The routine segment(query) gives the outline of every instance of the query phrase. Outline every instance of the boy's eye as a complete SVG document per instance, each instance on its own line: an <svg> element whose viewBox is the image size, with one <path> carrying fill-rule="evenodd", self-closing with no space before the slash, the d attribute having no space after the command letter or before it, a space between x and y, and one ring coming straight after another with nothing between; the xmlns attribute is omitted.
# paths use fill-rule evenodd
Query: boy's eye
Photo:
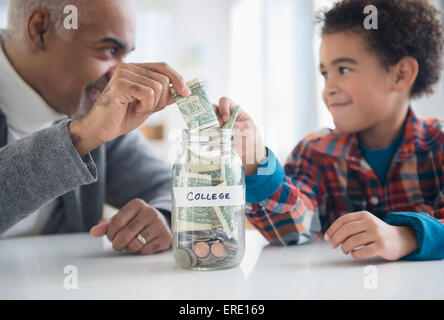
<svg viewBox="0 0 444 320"><path fill-rule="evenodd" d="M328 78L328 72L324 71L321 71L321 75L326 79Z"/></svg>
<svg viewBox="0 0 444 320"><path fill-rule="evenodd" d="M346 67L340 67L339 70L340 74L345 74L351 71L350 70L350 69Z"/></svg>

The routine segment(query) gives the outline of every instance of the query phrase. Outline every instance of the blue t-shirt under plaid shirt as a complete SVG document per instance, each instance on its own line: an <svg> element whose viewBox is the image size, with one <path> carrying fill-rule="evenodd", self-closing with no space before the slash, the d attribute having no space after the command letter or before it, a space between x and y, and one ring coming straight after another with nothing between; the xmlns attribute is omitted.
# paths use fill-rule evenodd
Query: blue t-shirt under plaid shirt
<svg viewBox="0 0 444 320"><path fill-rule="evenodd" d="M400 146L403 138L403 134L402 134L392 142L391 145L386 148L382 149L369 149L364 146L360 143L360 149L364 156L364 157L375 173L379 179L382 184L385 185L387 178L387 172L393 159L393 157Z"/></svg>

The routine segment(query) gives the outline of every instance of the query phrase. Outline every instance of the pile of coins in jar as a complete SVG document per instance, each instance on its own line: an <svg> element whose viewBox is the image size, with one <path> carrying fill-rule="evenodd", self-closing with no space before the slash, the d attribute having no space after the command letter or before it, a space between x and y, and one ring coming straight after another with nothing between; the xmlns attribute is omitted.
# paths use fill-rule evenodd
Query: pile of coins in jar
<svg viewBox="0 0 444 320"><path fill-rule="evenodd" d="M237 253L239 250L239 242L234 238L230 240L210 232L194 232L187 234L187 232L183 232L180 236L180 246L175 251L174 255L177 264L182 267L187 268L199 266L204 267L221 267L230 266L236 258ZM223 230L219 230L219 234L223 232Z"/></svg>

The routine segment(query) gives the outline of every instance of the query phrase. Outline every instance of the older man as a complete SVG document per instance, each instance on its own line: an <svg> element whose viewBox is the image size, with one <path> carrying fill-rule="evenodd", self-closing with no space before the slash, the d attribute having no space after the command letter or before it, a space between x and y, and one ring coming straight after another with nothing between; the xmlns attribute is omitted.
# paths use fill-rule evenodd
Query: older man
<svg viewBox="0 0 444 320"><path fill-rule="evenodd" d="M171 242L170 219L170 171L168 165L155 155L148 143L133 130L139 126L152 114L162 109L173 101L169 92L170 82L182 95L187 96L190 92L181 76L164 63L124 64L121 60L134 48L135 14L131 1L113 0L11 0L10 5L7 31L1 35L2 47L0 54L0 229L1 237L89 231L97 237L106 234L115 249L148 254L168 249ZM79 23L78 30L64 30L64 8L68 3L78 8ZM102 217L104 201L121 209L110 221L96 225Z"/></svg>

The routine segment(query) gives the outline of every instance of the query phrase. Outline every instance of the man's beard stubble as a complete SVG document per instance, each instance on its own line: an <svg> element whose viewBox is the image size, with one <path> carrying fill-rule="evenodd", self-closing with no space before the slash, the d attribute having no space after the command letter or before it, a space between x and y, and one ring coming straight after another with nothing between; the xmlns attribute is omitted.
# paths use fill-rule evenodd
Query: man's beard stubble
<svg viewBox="0 0 444 320"><path fill-rule="evenodd" d="M101 94L103 92L109 81L109 77L105 74L97 80L87 85L81 97L79 105L76 112L73 116L73 118L78 118L83 116L91 110Z"/></svg>

